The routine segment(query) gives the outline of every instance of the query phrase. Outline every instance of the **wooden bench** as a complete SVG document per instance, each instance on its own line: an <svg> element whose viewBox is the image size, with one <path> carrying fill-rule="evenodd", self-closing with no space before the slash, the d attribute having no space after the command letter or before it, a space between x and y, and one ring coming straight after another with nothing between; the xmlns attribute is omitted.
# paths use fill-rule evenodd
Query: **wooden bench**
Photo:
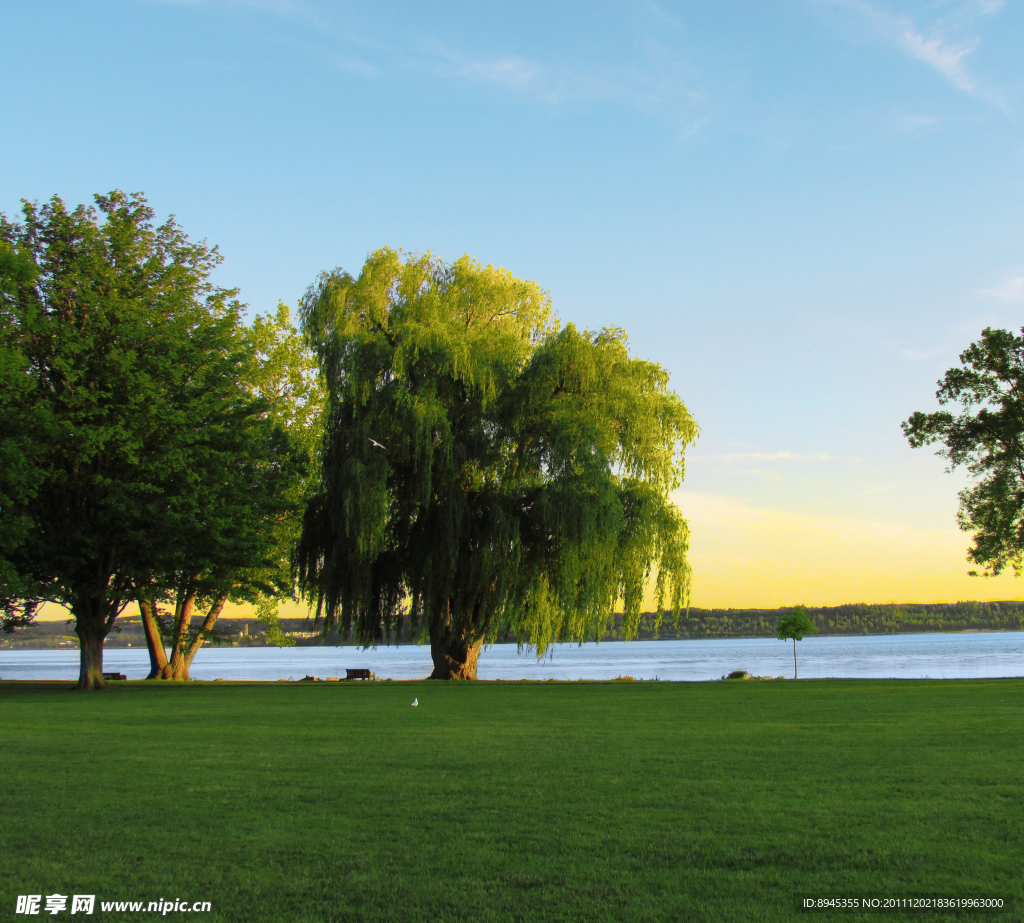
<svg viewBox="0 0 1024 923"><path fill-rule="evenodd" d="M103 679L107 681L126 681L127 679L126 675L118 672L104 672L102 675Z"/></svg>
<svg viewBox="0 0 1024 923"><path fill-rule="evenodd" d="M373 679L373 673L367 669L346 669L346 680L352 680L357 679L366 680Z"/></svg>

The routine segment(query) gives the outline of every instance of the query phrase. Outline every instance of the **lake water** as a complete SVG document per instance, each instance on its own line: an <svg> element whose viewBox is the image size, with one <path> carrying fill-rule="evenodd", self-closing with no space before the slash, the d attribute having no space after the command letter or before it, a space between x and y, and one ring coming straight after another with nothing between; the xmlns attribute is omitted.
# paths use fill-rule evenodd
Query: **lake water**
<svg viewBox="0 0 1024 923"><path fill-rule="evenodd" d="M740 668L758 676L793 676L792 641L759 638L711 640L605 642L580 646L558 645L540 661L529 651L517 651L516 645L496 645L481 653L478 672L480 679L601 680L630 675L638 680L710 681ZM1024 631L839 637L809 637L796 643L800 678L967 678L1024 676ZM306 675L344 677L346 668L368 668L379 678L424 679L432 669L428 646L406 646L365 650L354 647L234 648L206 646L198 653L190 671L194 680L255 680L300 679ZM0 679L77 679L78 650L0 651ZM148 655L144 649L112 649L105 652L104 670L122 672L130 679L143 679L149 671Z"/></svg>

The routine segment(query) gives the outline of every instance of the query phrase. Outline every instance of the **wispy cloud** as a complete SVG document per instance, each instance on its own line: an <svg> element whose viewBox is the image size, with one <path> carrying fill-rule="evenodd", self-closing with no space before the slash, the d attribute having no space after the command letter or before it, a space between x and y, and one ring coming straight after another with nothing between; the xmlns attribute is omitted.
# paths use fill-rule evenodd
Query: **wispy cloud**
<svg viewBox="0 0 1024 923"><path fill-rule="evenodd" d="M164 5L224 7L243 9L247 8L279 15L308 15L312 12L309 6L301 0L147 0Z"/></svg>
<svg viewBox="0 0 1024 923"><path fill-rule="evenodd" d="M457 64L456 69L459 76L496 84L510 89L535 91L544 95L549 92L552 82L540 63L516 56L507 56L489 60L465 60Z"/></svg>
<svg viewBox="0 0 1024 923"><path fill-rule="evenodd" d="M985 97L997 104L996 96L967 68L967 57L980 46L980 38L971 31L975 20L997 14L1004 7L1004 0L970 0L949 6L947 14L926 24L920 23L910 16L897 14L867 0L813 0L818 6L849 10L856 14L876 38L899 49L911 57L931 67L957 88L964 92Z"/></svg>
<svg viewBox="0 0 1024 923"><path fill-rule="evenodd" d="M933 127L939 123L939 118L933 115L929 115L910 113L904 113L897 116L895 120L895 130L901 132L914 132Z"/></svg>
<svg viewBox="0 0 1024 923"><path fill-rule="evenodd" d="M634 43L632 58L616 63L603 59L582 62L531 57L512 50L488 54L455 46L422 34L410 41L372 41L336 28L320 14L318 6L309 0L137 0L135 2L255 12L283 19L301 20L316 27L317 39L309 44L312 51L343 68L369 76L399 70L493 88L520 100L556 106L578 102L613 103L655 115L682 126L684 136L695 132L706 119L707 93L698 86L698 73L692 62L663 41L647 39ZM681 23L652 0L638 0L644 10L663 23L677 26ZM345 47L357 44L372 63L343 54ZM296 41L294 35L281 41Z"/></svg>
<svg viewBox="0 0 1024 923"><path fill-rule="evenodd" d="M964 62L965 57L977 46L977 39L965 44L950 45L939 38L928 38L900 20L895 20L893 24L898 24L898 36L903 46L913 57L933 67L955 86L965 91L972 92L977 88L976 80L967 72Z"/></svg>
<svg viewBox="0 0 1024 923"><path fill-rule="evenodd" d="M1008 279L993 288L983 290L983 294L989 295L1003 301L1017 303L1024 302L1024 275L1020 275Z"/></svg>
<svg viewBox="0 0 1024 923"><path fill-rule="evenodd" d="M558 105L574 101L594 101L617 102L647 111L670 109L690 111L705 101L705 94L692 86L683 66L669 56L659 56L657 49L650 49L646 58L635 67L615 67L607 64L579 65L549 63L513 54L487 57L468 55L441 42L429 41L424 43L425 50L442 72L459 79L495 86L550 105Z"/></svg>
<svg viewBox="0 0 1024 923"><path fill-rule="evenodd" d="M162 6L187 6L212 10L227 10L233 12L259 13L281 19L289 19L295 22L312 28L319 32L329 31L327 19L305 0L135 0L140 3L150 3Z"/></svg>
<svg viewBox="0 0 1024 923"><path fill-rule="evenodd" d="M955 331L946 330L941 342L936 345L934 337L928 336L929 345L925 347L916 339L913 345L905 345L906 340L902 338L884 337L878 340L877 346L886 352L898 355L904 359L916 362L930 360L950 353L963 338L958 338L959 330Z"/></svg>
<svg viewBox="0 0 1024 923"><path fill-rule="evenodd" d="M918 350L906 348L902 348L898 351L902 357L914 361L930 360L939 356L946 352L945 347L940 347L929 350Z"/></svg>
<svg viewBox="0 0 1024 923"><path fill-rule="evenodd" d="M235 70L235 66L227 62L214 60L205 58L189 58L182 62L182 66L188 71L201 72L229 73Z"/></svg>
<svg viewBox="0 0 1024 923"><path fill-rule="evenodd" d="M798 453L786 450L785 451L768 453L764 452L732 453L717 455L695 455L687 461L697 461L703 459L714 459L730 461L742 460L785 461L793 460L800 461L829 461L836 460L836 456L825 453Z"/></svg>
<svg viewBox="0 0 1024 923"><path fill-rule="evenodd" d="M677 18L666 11L652 0L648 0L642 4L649 13L662 22L678 28L682 26L682 22Z"/></svg>
<svg viewBox="0 0 1024 923"><path fill-rule="evenodd" d="M326 22L319 12L305 0L137 0L139 2L170 6L204 7L211 9L218 8L237 11L250 11L274 16L285 19L298 20L322 29L326 27Z"/></svg>

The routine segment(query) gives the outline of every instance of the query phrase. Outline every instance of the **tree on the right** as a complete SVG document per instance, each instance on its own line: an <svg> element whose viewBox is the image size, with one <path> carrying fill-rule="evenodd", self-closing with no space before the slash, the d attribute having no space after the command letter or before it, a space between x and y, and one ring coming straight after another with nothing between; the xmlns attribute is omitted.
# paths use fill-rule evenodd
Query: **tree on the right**
<svg viewBox="0 0 1024 923"><path fill-rule="evenodd" d="M1005 330L985 328L979 341L971 344L960 356L961 366L947 370L935 394L941 405L960 404L957 416L945 409L931 413L915 412L901 426L912 447L941 443L937 454L948 460L950 470L964 465L975 481L959 493L958 524L963 531L972 533L974 542L966 557L986 575L996 576L1008 565L1021 576L1024 552L1024 337Z"/></svg>

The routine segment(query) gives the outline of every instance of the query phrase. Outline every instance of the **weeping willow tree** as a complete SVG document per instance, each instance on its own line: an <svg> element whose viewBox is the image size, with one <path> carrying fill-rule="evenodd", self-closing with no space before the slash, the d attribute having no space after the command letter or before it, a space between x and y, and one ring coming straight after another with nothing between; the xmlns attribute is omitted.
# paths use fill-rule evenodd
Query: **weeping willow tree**
<svg viewBox="0 0 1024 923"><path fill-rule="evenodd" d="M357 279L340 270L321 275L302 300L302 325L318 356L328 395L328 416L321 461L321 489L306 511L296 559L300 586L315 601L317 622L327 631L335 624L367 645L387 642L406 615L430 643L434 678L475 678L480 647L510 633L542 654L553 642L600 637L610 625L617 602L623 601L627 637L636 631L647 585L653 577L659 611L678 615L689 599L688 526L668 496L684 477L683 450L696 439L697 427L660 366L629 357L624 331L558 329L547 294L535 284L464 257L451 264L385 249L371 254Z"/></svg>

